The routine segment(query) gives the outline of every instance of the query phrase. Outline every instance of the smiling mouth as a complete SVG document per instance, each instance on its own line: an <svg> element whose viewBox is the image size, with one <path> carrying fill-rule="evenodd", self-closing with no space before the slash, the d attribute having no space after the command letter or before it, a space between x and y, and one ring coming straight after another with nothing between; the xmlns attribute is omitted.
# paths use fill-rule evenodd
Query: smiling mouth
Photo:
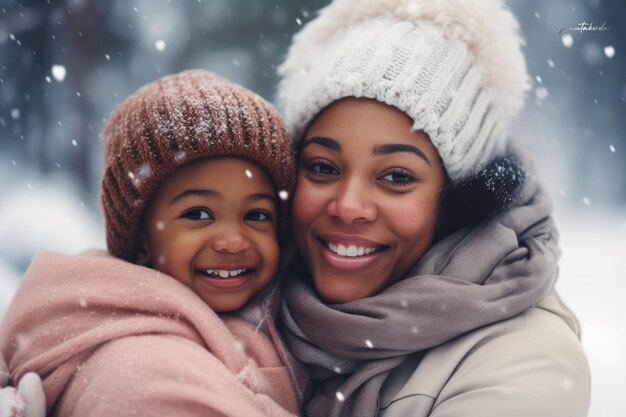
<svg viewBox="0 0 626 417"><path fill-rule="evenodd" d="M384 245L374 246L369 246L350 244L335 243L318 238L319 241L334 254L342 257L353 258L363 257L377 253L385 250L389 247Z"/></svg>
<svg viewBox="0 0 626 417"><path fill-rule="evenodd" d="M198 270L199 273L207 277L212 278L220 278L224 279L242 277L250 274L255 270L252 268L242 268L238 269L208 269Z"/></svg>

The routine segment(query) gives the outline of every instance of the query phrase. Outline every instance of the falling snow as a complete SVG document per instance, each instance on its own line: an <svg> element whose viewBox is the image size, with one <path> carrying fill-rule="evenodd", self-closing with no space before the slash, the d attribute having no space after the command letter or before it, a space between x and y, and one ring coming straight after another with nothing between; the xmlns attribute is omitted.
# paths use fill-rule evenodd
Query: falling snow
<svg viewBox="0 0 626 417"><path fill-rule="evenodd" d="M536 75L532 98L544 104L538 124L523 115L519 124L535 130L520 131L551 139L544 143L555 143L566 151L560 158L552 157L554 149L548 146L537 159L543 170L545 182L552 186L562 208L567 204L587 213L599 224L596 229L589 228L587 236L580 231L586 222L577 221L567 224L559 217L562 230L565 261L559 290L565 293L564 299L574 304L573 308L586 329L582 341L589 353L594 379L597 384L592 402L597 408L589 416L618 415L603 412L601 403L615 404L619 399L616 375L625 372L615 372L615 364L621 360L619 346L624 346L623 332L619 332L619 321L597 313L610 304L618 314L623 311L622 304L614 303L623 292L623 263L619 250L623 245L626 234L626 218L622 215L609 221L600 213L601 207L610 207L612 195L623 195L624 140L619 131L610 130L612 125L619 126L621 113L626 102L626 84L617 74L622 63L622 56L615 52L622 44L618 38L613 45L606 45L612 40L589 33L581 35L573 34L569 48L557 31L562 24L574 24L575 16L566 21L557 21L564 16L555 15L553 5L542 5L536 12L537 4L531 5L526 2L517 2L514 7L525 10L529 42L525 52L532 69L543 76ZM15 142L30 148L67 151L67 158L58 153L22 155L22 151L1 150L0 154L5 170L0 172L5 188L0 188L0 239L5 238L4 246L0 241L0 316L6 295L14 291L23 271L19 269L5 273L4 264L11 265L10 253L18 246L11 241L21 239L32 244L46 242L50 250L62 250L72 242L80 242L80 246L66 251L75 253L90 245L80 239L86 229L71 208L82 214L92 211L96 205L92 196L83 194L58 214L51 213L62 193L57 192L45 200L54 206L45 210L46 218L62 219L67 215L68 221L48 221L38 226L28 226L29 234L8 233L2 227L10 223L5 209L12 199L4 198L11 189L32 197L40 195L44 184L31 174L24 174L33 160L42 160L54 168L53 174L66 177L74 174L73 167L78 148L69 147L71 138L75 137L81 141L80 151L86 150L90 161L102 161L102 155L92 151L92 144L98 142L80 133L83 126L75 121L88 106L83 107L79 113L67 108L66 102L76 107L80 102L73 94L80 89L84 101L88 96L98 113L94 116L87 113L84 120L93 126L93 139L101 127L101 118L122 101L130 90L149 80L184 67L191 67L194 63L172 60L173 66L164 60L157 62L160 67L156 72L153 60L144 58L150 51L160 58L172 56L193 57L196 65L215 64L215 70L270 96L269 87L255 84L255 71L262 67L271 77L275 70L253 53L250 60L243 59L240 53L218 55L215 51L229 50L208 35L212 42L197 43L202 36L195 32L194 21L182 28L168 20L157 20L156 11L167 15L176 3L168 1L153 8L148 1L141 3L141 12L131 4L125 7L132 20L132 31L127 30L128 21L121 19L109 28L101 28L104 34L110 29L119 31L108 39L124 39L123 43L101 44L102 50L95 49L96 62L85 68L85 81L74 80L73 74L78 75L73 63L68 59L71 51L63 52L63 36L46 34L46 42L52 37L56 62L44 61L36 81L41 87L39 93L30 90L31 98L24 94L26 101L22 101L19 90L12 101L6 100L0 126L5 128L6 137L11 139L10 129L24 134L14 136ZM603 275L613 280L603 284L611 286L593 301L585 290L588 277L599 273L600 267ZM30 123L30 119L38 115L31 106L38 105L38 95L45 95L51 109L43 108L49 115L49 124L33 129L39 123ZM308 19L308 12L302 10L300 19L294 14L284 16L281 27L279 19L268 24L280 27L283 36L287 27L294 31ZM6 98L11 96L12 81L9 72L18 72L28 63L10 66L7 59L0 83ZM41 217L40 203L29 210L25 201L16 199L25 225ZM5 33L4 37L12 40L11 47L21 54L31 55L26 47L17 48L24 33L18 28L11 28L15 33ZM584 174L571 168L582 155L597 163ZM608 145L597 140L593 142L582 132L585 127L597 129L595 139L606 138L612 143ZM65 62L64 72L61 81L50 69L53 63ZM214 6L211 16L223 16L219 7L232 8L236 17L236 6ZM573 380L565 379L556 383L555 389L572 387ZM589 3L598 13L606 2L590 0ZM40 131L46 132L46 146L32 147L42 140ZM173 157L181 163L186 159L185 152L180 152ZM160 38L169 40L160 49L155 40ZM576 134L587 139L582 146L576 142ZM94 221L93 228L102 233L102 223ZM417 333L418 328L409 324L406 332ZM557 43L547 42L537 46L537 40L551 39ZM132 166L137 179L141 178L141 171ZM7 173L20 172L20 176L6 178ZM606 123L599 123L594 114L601 115ZM566 175L549 178L553 171ZM59 132L57 143L51 133L55 130ZM616 28L606 34L614 35L620 31ZM182 29L180 34L173 33L171 28ZM149 24L143 22L142 17L147 21L145 14L151 18ZM67 75L72 75L65 84L55 84L63 82ZM584 96L577 95L580 88L585 90ZM229 2L203 2L224 5ZM55 32L68 25L55 26ZM228 31L227 18L222 25ZM567 83L573 76L577 83ZM275 59L274 53L267 53L268 57ZM63 120L63 126L56 124L59 119ZM273 39L267 30L266 39ZM593 175L599 182L590 182ZM185 2L185 7L197 2ZM259 65L249 65L258 59ZM39 51L39 58L47 56ZM86 36L80 42L89 42ZM57 231L57 224L64 226ZM558 109L556 115L551 109ZM610 167L618 167L617 172ZM82 307L82 299L77 301ZM562 46L557 44L561 38Z"/></svg>
<svg viewBox="0 0 626 417"><path fill-rule="evenodd" d="M339 391L336 392L336 397L338 401L343 402L345 399L345 397L343 393Z"/></svg>
<svg viewBox="0 0 626 417"><path fill-rule="evenodd" d="M160 221L159 220L156 224L156 226L157 230L162 231L164 230L165 226L164 227L164 222Z"/></svg>
<svg viewBox="0 0 626 417"><path fill-rule="evenodd" d="M289 197L289 195L288 191L284 190L280 190L278 193L279 198L283 201L287 201Z"/></svg>
<svg viewBox="0 0 626 417"><path fill-rule="evenodd" d="M545 100L548 96L549 94L547 89L545 86L541 86L535 89L535 97L537 101L539 104Z"/></svg>
<svg viewBox="0 0 626 417"><path fill-rule="evenodd" d="M564 34L561 38L562 44L567 48L569 48L573 46L574 40L571 34L567 33L568 34Z"/></svg>
<svg viewBox="0 0 626 417"><path fill-rule="evenodd" d="M53 65L51 69L52 76L53 76L56 81L60 82L64 81L64 80L66 76L66 68L62 65Z"/></svg>
<svg viewBox="0 0 626 417"><path fill-rule="evenodd" d="M152 170L149 164L145 163L139 167L138 174L138 179L143 182L147 180L150 176L152 172Z"/></svg>
<svg viewBox="0 0 626 417"><path fill-rule="evenodd" d="M165 49L166 45L166 43L162 40L158 40L155 42L155 46L158 51L162 51Z"/></svg>
<svg viewBox="0 0 626 417"><path fill-rule="evenodd" d="M365 341L366 346L371 349L374 347L374 346L371 340L367 339Z"/></svg>
<svg viewBox="0 0 626 417"><path fill-rule="evenodd" d="M248 169L245 170L245 174L248 178L252 178L253 176L252 172Z"/></svg>

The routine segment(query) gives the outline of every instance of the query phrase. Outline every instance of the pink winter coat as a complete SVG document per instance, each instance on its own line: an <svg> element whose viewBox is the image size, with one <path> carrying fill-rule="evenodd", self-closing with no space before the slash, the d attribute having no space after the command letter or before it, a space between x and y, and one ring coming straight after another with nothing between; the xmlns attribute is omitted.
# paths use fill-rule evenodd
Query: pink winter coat
<svg viewBox="0 0 626 417"><path fill-rule="evenodd" d="M124 262L102 251L91 251L78 256L43 253L35 257L5 317L0 330L0 350L4 354L15 383L27 372L36 372L42 377L49 414L61 416L260 416L288 416L298 412L298 402L290 374L294 374L294 368L285 366L278 352L282 351L270 316L262 323L270 337L251 324L237 317L220 317L189 289L174 279L151 269Z"/></svg>

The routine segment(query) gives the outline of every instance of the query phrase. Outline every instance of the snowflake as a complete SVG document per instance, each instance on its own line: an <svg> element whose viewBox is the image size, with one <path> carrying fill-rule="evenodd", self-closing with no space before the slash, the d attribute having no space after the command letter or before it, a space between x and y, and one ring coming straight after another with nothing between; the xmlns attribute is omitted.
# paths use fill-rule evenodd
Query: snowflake
<svg viewBox="0 0 626 417"><path fill-rule="evenodd" d="M566 48L571 48L574 42L573 38L571 34L567 33L568 34L563 35L561 39L563 44Z"/></svg>
<svg viewBox="0 0 626 417"><path fill-rule="evenodd" d="M52 75L56 81L61 82L65 79L67 73L66 68L62 65L53 65L51 71Z"/></svg>

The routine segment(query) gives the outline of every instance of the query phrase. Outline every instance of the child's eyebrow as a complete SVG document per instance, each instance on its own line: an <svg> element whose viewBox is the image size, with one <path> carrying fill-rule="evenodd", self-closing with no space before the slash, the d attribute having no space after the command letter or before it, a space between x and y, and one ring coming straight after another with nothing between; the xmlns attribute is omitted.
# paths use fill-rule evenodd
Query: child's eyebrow
<svg viewBox="0 0 626 417"><path fill-rule="evenodd" d="M212 190L204 189L189 189L182 192L177 195L170 201L169 206L180 200L187 197L192 196L202 196L221 197L220 193Z"/></svg>
<svg viewBox="0 0 626 417"><path fill-rule="evenodd" d="M276 204L276 200L275 196L269 193L256 193L248 196L247 199L257 201L257 200L268 199L272 201L272 202Z"/></svg>

